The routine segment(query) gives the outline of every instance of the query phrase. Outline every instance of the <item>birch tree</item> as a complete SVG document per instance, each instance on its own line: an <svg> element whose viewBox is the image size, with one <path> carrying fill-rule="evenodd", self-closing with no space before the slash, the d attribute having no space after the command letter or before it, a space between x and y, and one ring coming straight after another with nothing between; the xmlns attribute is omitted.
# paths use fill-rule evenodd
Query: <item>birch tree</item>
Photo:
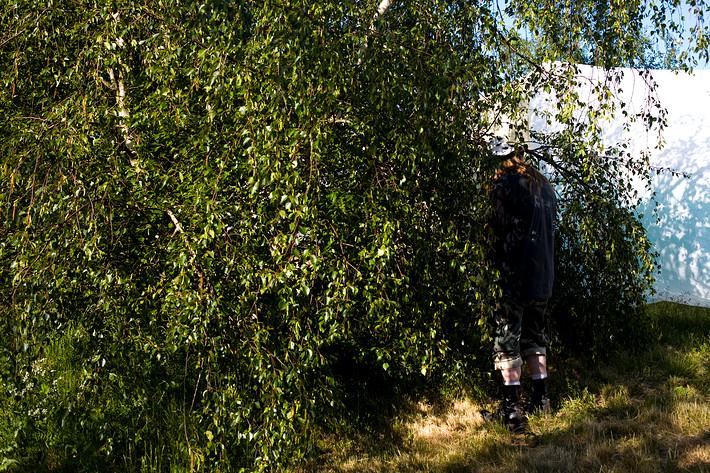
<svg viewBox="0 0 710 473"><path fill-rule="evenodd" d="M372 400L379 388L394 391L485 378L489 363L484 328L490 299L496 294L495 275L486 262L488 191L495 164L486 152L486 141L495 127L491 103L510 116L522 99L536 90L549 88L564 97L558 119L579 102L569 95L568 73L554 74L519 49L495 2L244 2L126 1L107 4L58 0L53 2L6 1L0 11L0 219L0 370L3 380L0 395L9 420L0 420L1 467L80 470L138 469L147 463L210 471L280 471L314 453L316 429L347 419L352 407ZM569 255L584 255L593 230L585 216L618 218L604 228L623 249L604 269L609 275L632 269L622 288L609 286L599 300L621 299L602 321L583 318L596 310L590 299L575 308L590 328L636 323L637 304L650 284L651 261L645 235L628 208L621 174L603 158L574 150L595 148L596 133L575 133L579 125L567 119L570 131L550 142L546 158L570 201L582 196L566 216ZM513 18L536 19L532 31L562 54L583 38L603 65L630 58L635 49L624 47L638 21L650 12L661 29L671 4L554 4L518 2L507 7ZM582 19L594 8L599 20L590 29ZM697 29L698 46L704 55L706 44ZM580 240L574 228L589 228ZM502 67L512 57L518 67Z"/></svg>

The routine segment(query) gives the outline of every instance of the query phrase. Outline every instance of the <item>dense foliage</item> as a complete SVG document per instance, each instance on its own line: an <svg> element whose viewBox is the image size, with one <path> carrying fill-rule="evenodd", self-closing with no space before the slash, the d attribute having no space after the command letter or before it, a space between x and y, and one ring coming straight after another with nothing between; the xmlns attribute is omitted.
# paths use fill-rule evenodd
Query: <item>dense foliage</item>
<svg viewBox="0 0 710 473"><path fill-rule="evenodd" d="M518 69L498 68L518 51L492 2L334 2L128 1L107 4L58 0L53 2L4 1L0 10L0 219L0 400L7 415L0 422L0 470L161 470L279 471L313 452L315 426L344 416L357 385L370 389L453 382L488 364L484 325L496 278L486 263L488 187L495 165L485 151L485 138L495 124L494 110L514 114L521 99L542 87L573 95L565 78L517 55ZM598 148L594 126L589 131L552 137L545 157L565 204L560 219L562 281L554 317L572 312L579 330L599 331L590 348L605 346L611 333L623 333L640 319L636 309L649 285L653 259L622 182L628 177L599 154L570 151ZM550 16L523 1L511 15L540 17L543 37L560 36ZM600 65L617 58L635 49L601 48ZM610 30L608 44L626 41L626 30ZM575 129L568 107L560 107L557 119ZM644 160L620 155L625 170L632 161L644 175ZM557 343L574 348L576 342L560 330ZM627 6L610 3L611 16Z"/></svg>

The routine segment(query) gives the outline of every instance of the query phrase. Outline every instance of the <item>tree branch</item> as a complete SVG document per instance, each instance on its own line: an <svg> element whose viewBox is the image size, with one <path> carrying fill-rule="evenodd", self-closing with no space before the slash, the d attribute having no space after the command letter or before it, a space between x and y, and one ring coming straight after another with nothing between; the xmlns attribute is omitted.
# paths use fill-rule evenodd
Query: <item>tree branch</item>
<svg viewBox="0 0 710 473"><path fill-rule="evenodd" d="M367 51L370 39L376 32L376 26L378 21L387 11L391 6L393 0L381 0L374 15L368 31L368 33L362 45L358 54L358 66L361 65L364 56Z"/></svg>
<svg viewBox="0 0 710 473"><path fill-rule="evenodd" d="M591 194L596 194L593 188L578 175L561 166L552 159L546 156L545 154L530 150L526 150L527 153L548 164L552 166L556 170L567 177L577 182L581 185Z"/></svg>

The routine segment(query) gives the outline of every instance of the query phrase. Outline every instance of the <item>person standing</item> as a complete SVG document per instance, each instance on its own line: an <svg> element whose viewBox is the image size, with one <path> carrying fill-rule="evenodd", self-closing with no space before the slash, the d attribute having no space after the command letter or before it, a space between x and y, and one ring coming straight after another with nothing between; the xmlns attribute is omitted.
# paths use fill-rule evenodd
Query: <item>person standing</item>
<svg viewBox="0 0 710 473"><path fill-rule="evenodd" d="M554 237L557 203L555 192L546 177L523 159L523 152L510 144L504 139L497 138L491 141L491 151L500 161L492 194L493 214L490 224L493 230L495 239L490 257L493 266L499 271L501 295L495 302L489 323L494 352L494 367L501 372L504 385L501 403L497 411L484 417L502 422L514 431L524 429L524 417L520 399L522 364L526 363L532 376L533 389L531 403L534 410L550 412L550 403L547 384L547 347L549 336L546 308L548 299L551 295L554 276Z"/></svg>

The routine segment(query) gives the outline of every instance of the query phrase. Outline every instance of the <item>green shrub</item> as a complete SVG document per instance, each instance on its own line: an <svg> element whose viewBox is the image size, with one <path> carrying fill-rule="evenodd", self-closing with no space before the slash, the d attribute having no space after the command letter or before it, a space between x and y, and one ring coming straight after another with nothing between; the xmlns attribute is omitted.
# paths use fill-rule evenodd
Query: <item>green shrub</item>
<svg viewBox="0 0 710 473"><path fill-rule="evenodd" d="M372 7L361 2L122 2L120 7L57 1L44 10L34 2L18 1L0 10L0 131L2 224L0 228L0 368L3 378L0 401L10 416L0 422L2 468L26 471L281 471L314 453L316 425L345 417L360 396L375 410L379 393L453 385L488 363L484 337L489 301L496 295L495 275L486 263L488 191L494 167L484 147L496 103L511 114L521 98L508 88L513 77L497 68L513 47L498 35L493 9L454 2L401 3L374 21ZM604 274L626 269L647 250L622 231L623 250ZM644 272L631 274L617 313L603 312L614 326L636 298ZM577 240L565 229L580 225L568 211L561 235L567 237L562 264L589 240ZM606 217L616 215L631 226L634 218L588 201ZM592 300L591 296L568 305L579 315ZM530 86L550 85L543 73ZM608 306L618 291L600 297Z"/></svg>

